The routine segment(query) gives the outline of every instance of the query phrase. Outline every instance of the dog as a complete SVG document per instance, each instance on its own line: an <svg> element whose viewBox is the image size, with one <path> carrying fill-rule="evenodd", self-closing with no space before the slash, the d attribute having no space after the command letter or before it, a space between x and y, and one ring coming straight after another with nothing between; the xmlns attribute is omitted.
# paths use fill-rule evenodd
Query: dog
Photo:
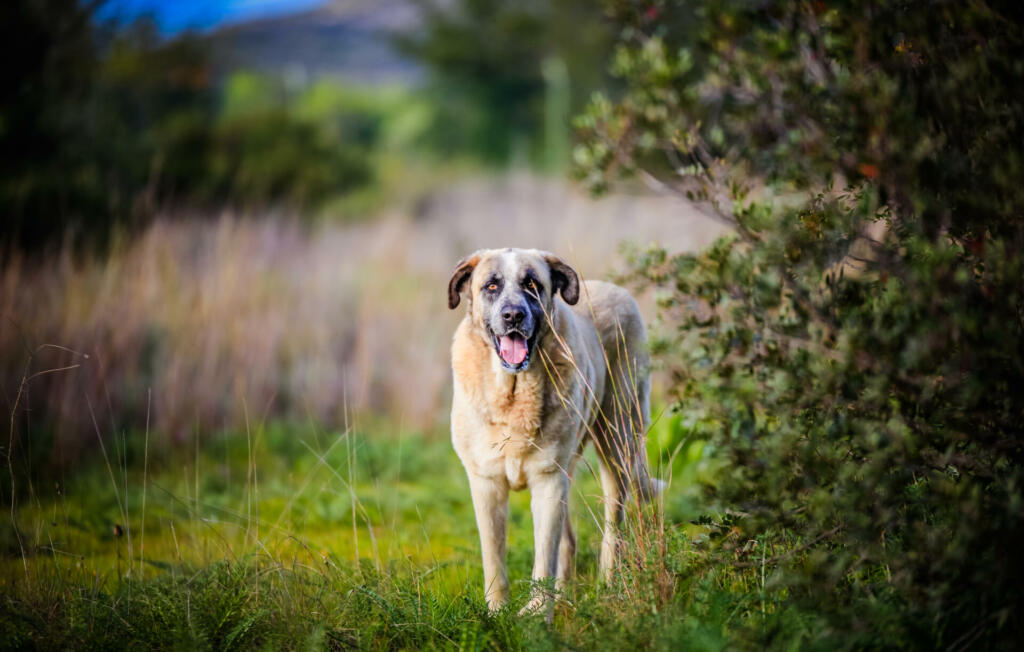
<svg viewBox="0 0 1024 652"><path fill-rule="evenodd" d="M481 544L485 598L490 609L497 610L509 600L509 584L505 560L509 490L530 489L535 541L534 590L522 613L542 613L552 619L554 595L542 585L553 576L557 592L571 576L576 543L568 512L570 484L575 466L590 439L597 445L604 502L604 524L599 563L602 576L607 582L614 570L618 543L618 527L631 489L643 500L650 500L664 485L649 476L642 440L649 422L650 375L645 326L635 299L625 289L599 280L581 283L575 270L551 253L530 249L491 249L478 251L458 262L448 285L448 306L455 310L465 297L466 313L454 335L451 352L454 384L451 418L452 444L467 472Z"/></svg>

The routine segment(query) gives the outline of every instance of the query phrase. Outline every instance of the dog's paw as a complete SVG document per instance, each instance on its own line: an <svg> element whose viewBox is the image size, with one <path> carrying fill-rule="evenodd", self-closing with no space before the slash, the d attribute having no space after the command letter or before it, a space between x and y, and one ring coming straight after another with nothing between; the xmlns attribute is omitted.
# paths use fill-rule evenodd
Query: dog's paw
<svg viewBox="0 0 1024 652"><path fill-rule="evenodd" d="M486 596L486 599L488 610L492 615L508 607L509 597L506 591L496 591Z"/></svg>
<svg viewBox="0 0 1024 652"><path fill-rule="evenodd" d="M553 613L554 601L552 597L544 595L536 595L519 611L519 616L538 615L544 615L546 621L550 623L553 619Z"/></svg>

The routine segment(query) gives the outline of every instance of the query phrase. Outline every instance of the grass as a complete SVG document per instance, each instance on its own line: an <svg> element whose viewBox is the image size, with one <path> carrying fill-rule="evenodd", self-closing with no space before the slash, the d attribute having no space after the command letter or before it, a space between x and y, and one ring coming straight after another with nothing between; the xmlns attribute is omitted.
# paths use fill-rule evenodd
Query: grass
<svg viewBox="0 0 1024 652"><path fill-rule="evenodd" d="M77 257L66 249L36 261L13 259L0 274L0 367L0 384L11 416L6 468L0 469L0 498L7 514L0 527L0 648L27 649L424 649L605 649L749 646L780 610L767 590L762 567L717 567L707 562L712 529L691 523L701 514L698 483L714 474L711 452L691 438L679 417L658 417L647 439L656 476L673 480L657 511L632 510L625 526L623 562L611 584L598 582L601 504L593 451L576 472L571 509L578 540L577 579L562 593L553 624L516 615L531 591L533 540L528 493L513 493L509 524L510 606L492 615L485 608L477 533L466 478L446 436L450 386L447 343L461 314L444 310L444 289L454 261L475 248L497 244L537 246L560 252L588 279L605 276L620 239L672 241L677 249L698 247L716 233L692 214L682 229L678 205L622 196L597 204L560 185L524 176L476 182L428 197L408 214L389 214L367 223L306 226L278 219L159 220L136 238L116 243L103 257ZM790 620L796 642L810 637Z"/></svg>
<svg viewBox="0 0 1024 652"><path fill-rule="evenodd" d="M106 447L109 464L100 457L74 473L21 485L16 514L20 544L10 523L3 530L0 619L8 648L307 649L532 649L668 647L719 649L743 642L751 625L762 626L765 613L762 569L712 569L701 562L705 529L693 525L693 479L707 471L707 459L691 441L660 473L675 476L664 507L665 522L648 513L633 513L625 535L632 549L613 584L597 582L599 485L584 463L573 487L573 516L580 540L576 579L561 598L553 625L515 614L528 595L533 541L527 492L513 494L509 530L509 568L514 598L508 608L491 615L484 604L476 529L465 476L443 432L404 432L380 421L360 430L326 431L312 425L276 425L195 438L195 445L161 449L144 433L120 437ZM652 460L664 459L678 421L663 419L651 436ZM659 545L642 549L639 539Z"/></svg>
<svg viewBox="0 0 1024 652"><path fill-rule="evenodd" d="M445 426L450 401L449 346L461 312L447 310L444 291L455 262L476 248L487 246L536 246L560 253L587 278L607 278L621 240L661 242L678 250L694 249L711 241L720 229L678 202L650 197L613 196L596 202L561 182L516 175L451 183L360 223L323 222L313 225L281 217L226 214L214 220L177 215L159 219L134 237L123 237L102 254L77 254L69 247L30 260L15 253L0 266L0 386L9 414L27 365L31 374L68 366L74 369L40 375L31 382L24 406L32 406L32 424L52 436L51 446L32 445L53 464L68 466L97 446L93 422L117 425L113 430L143 431L148 418L154 431L183 445L194 433L213 434L251 418L303 420L311 418L331 428L343 425L346 410L386 415L424 431ZM18 435L24 436L28 420L24 408L16 413Z"/></svg>

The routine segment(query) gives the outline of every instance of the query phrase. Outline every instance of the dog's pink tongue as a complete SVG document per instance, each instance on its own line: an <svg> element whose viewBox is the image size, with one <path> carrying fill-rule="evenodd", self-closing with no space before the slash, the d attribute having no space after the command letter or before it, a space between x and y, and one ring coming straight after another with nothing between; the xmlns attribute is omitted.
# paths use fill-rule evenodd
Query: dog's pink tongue
<svg viewBox="0 0 1024 652"><path fill-rule="evenodd" d="M501 336L499 343L500 347L500 355L509 364L517 365L523 362L527 354L527 348L525 339L517 333L512 333L514 334Z"/></svg>

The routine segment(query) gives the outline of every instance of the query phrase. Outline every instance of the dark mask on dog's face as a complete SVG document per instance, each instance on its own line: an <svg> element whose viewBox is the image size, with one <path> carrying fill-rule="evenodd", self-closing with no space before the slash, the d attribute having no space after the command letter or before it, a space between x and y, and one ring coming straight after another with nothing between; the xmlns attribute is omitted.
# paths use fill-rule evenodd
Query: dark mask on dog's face
<svg viewBox="0 0 1024 652"><path fill-rule="evenodd" d="M528 370L534 349L547 323L556 292L560 292L567 303L575 304L578 299L578 277L572 269L553 255L535 250L504 249L478 252L460 262L449 286L449 305L453 308L457 306L466 280L470 281L471 318L491 343L503 369L511 373Z"/></svg>

